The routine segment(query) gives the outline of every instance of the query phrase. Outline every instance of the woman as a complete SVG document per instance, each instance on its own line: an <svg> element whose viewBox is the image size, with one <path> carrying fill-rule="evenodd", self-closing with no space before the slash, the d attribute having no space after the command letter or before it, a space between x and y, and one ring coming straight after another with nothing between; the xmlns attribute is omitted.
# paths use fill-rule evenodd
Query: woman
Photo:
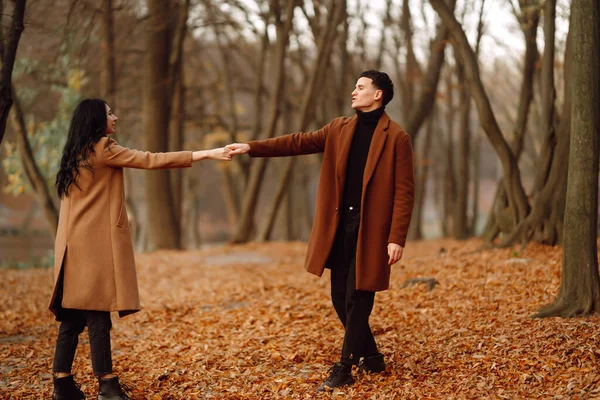
<svg viewBox="0 0 600 400"><path fill-rule="evenodd" d="M223 148L190 152L152 153L132 150L119 145L109 136L115 132L117 117L102 99L87 99L80 102L73 114L56 182L61 203L59 222L55 245L55 285L50 307L60 325L53 364L54 386L53 399L86 399L72 378L71 370L79 335L87 325L94 373L99 380L98 400L130 399L122 390L117 377L113 374L110 341L111 311L118 311L121 317L139 311L140 307L134 256L124 199L123 168L158 169L191 167L192 162L205 159L230 160L229 150Z"/></svg>

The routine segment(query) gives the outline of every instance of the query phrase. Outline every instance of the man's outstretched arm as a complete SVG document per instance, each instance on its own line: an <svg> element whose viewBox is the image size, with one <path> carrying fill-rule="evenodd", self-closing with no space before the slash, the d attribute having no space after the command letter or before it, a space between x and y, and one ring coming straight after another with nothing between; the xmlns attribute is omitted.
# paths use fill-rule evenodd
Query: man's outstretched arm
<svg viewBox="0 0 600 400"><path fill-rule="evenodd" d="M327 125L315 132L303 133L295 133L258 141L253 141L246 143L235 143L225 146L231 151L231 155L237 155L249 153L253 157L277 157L319 153L324 151L327 136L332 129L338 127L342 122L344 118L337 118Z"/></svg>

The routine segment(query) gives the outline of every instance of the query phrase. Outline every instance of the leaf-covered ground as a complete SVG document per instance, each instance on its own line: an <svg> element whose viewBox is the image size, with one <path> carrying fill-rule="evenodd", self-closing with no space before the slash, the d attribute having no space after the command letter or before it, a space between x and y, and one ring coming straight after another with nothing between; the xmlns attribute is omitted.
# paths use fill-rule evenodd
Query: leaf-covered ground
<svg viewBox="0 0 600 400"><path fill-rule="evenodd" d="M516 249L478 251L481 241L459 242L446 240L409 243L403 260L393 269L391 290L377 294L371 322L378 343L388 362L386 374L374 375L355 374L355 385L323 395L314 392L338 357L344 331L330 303L328 272L320 279L303 271L305 243L283 243L221 247L195 252L159 252L137 256L143 312L121 319L114 315L112 337L115 370L136 399L295 399L329 398L340 399L512 399L549 398L582 399L600 398L600 317L568 319L529 319L537 308L552 301L560 285L561 249L532 245L520 252ZM0 399L42 399L51 397L51 364L58 325L46 308L52 286L52 271L42 269L21 271L0 271ZM97 385L92 375L87 334L83 332L74 367L75 376L89 398L96 398ZM440 284L429 292L423 284L401 289L404 280L417 277L434 277Z"/></svg>

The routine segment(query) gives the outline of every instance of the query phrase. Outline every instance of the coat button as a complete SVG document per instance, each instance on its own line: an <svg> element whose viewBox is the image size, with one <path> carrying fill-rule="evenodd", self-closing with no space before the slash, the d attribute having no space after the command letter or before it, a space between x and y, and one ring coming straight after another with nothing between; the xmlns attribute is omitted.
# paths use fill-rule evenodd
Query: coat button
<svg viewBox="0 0 600 400"><path fill-rule="evenodd" d="M336 213L338 211L338 207L336 207L335 209Z"/></svg>

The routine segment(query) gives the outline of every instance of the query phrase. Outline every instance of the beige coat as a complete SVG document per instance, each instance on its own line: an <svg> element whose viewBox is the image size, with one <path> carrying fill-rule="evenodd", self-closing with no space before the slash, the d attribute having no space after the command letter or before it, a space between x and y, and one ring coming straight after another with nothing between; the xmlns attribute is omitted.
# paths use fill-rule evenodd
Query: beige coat
<svg viewBox="0 0 600 400"><path fill-rule="evenodd" d="M93 172L83 167L79 168L80 173L77 183L79 187L70 186L68 195L61 200L59 221L55 244L55 258L54 271L55 285L49 309L57 315L58 306L55 302L61 270L64 275L62 307L82 310L117 311L123 316L140 310L140 305L134 256L125 203L123 168L157 169L191 167L193 154L189 151L166 153L154 153L132 150L121 146L111 138L104 137L95 144L94 151L89 157Z"/></svg>
<svg viewBox="0 0 600 400"><path fill-rule="evenodd" d="M390 274L387 249L388 242L404 246L411 217L414 199L413 155L410 136L384 112L379 121L372 138L364 173L356 261L356 286L357 290L380 291L388 289ZM321 276L327 263L333 245L340 216L349 153L357 122L357 116L350 118L338 118L318 131L309 133L297 133L260 141L250 142L250 156L257 157L289 156L324 152L317 196L315 217L308 245L305 267L309 272Z"/></svg>

